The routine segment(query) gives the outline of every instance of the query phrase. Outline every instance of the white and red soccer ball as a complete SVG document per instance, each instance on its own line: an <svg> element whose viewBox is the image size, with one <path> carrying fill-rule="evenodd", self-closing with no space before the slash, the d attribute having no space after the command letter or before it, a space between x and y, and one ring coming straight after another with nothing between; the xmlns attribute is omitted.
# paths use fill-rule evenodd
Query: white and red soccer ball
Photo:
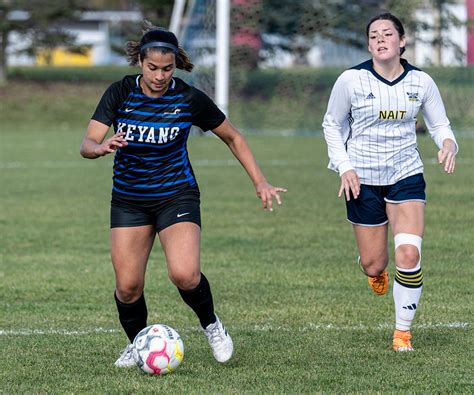
<svg viewBox="0 0 474 395"><path fill-rule="evenodd" d="M172 372L178 368L182 361L184 356L184 346L181 338L177 332L172 328L166 325L160 324L155 324L145 328L139 332L135 338L133 343L135 350L135 358L138 366L145 372L149 374L154 374L163 375Z"/></svg>

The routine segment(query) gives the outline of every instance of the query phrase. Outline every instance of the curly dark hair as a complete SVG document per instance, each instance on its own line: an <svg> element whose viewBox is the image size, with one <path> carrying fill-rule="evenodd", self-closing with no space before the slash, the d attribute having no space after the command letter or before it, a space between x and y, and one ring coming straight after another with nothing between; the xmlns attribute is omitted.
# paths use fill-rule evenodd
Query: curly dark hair
<svg viewBox="0 0 474 395"><path fill-rule="evenodd" d="M131 66L136 66L145 59L149 51L159 51L164 54L169 53L175 53L176 67L179 69L191 72L194 66L185 50L180 46L176 37L173 33L165 29L155 26L148 21L143 21L142 37L139 42L135 41L128 41L126 44L126 48L127 60ZM177 48L177 52L170 48L158 47L147 48L143 50L141 49L144 45L155 41L159 41L167 43Z"/></svg>

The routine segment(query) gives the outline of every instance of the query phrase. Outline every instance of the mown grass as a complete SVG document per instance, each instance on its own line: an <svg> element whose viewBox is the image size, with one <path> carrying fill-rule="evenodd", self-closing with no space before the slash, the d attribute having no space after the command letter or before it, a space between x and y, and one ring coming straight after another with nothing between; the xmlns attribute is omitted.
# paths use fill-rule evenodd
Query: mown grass
<svg viewBox="0 0 474 395"><path fill-rule="evenodd" d="M268 132L303 133L310 134L316 130L321 130L321 122L326 110L328 97L335 81L344 68L324 68L294 67L289 69L244 70L232 68L230 74L229 111L234 122L244 130L254 133ZM51 113L61 123L81 110L80 101L85 99L90 114L105 87L113 81L121 79L123 75L139 73L139 68L126 66L98 67L12 67L9 74L12 84L8 87L0 90L7 96L22 92L28 92L28 97L25 103L41 102L45 112L57 98L50 99L50 94L59 91L66 96L63 105L70 104L72 108L67 109L68 117L61 112ZM462 67L440 68L432 67L425 70L434 78L441 92L449 118L455 130L471 134L474 123L474 90L471 82L474 78L474 67ZM178 71L177 75L193 83L200 78L210 82L201 87L211 95L214 78L209 70L198 67L192 74ZM11 109L20 117L24 116L21 106ZM68 82L69 92L60 91ZM69 101L67 97L76 97L76 101ZM9 109L7 97L5 111ZM25 89L24 84L32 88Z"/></svg>
<svg viewBox="0 0 474 395"><path fill-rule="evenodd" d="M282 206L272 213L261 211L248 177L232 158L226 147L215 138L193 137L188 144L201 189L203 226L202 266L213 287L216 308L234 338L236 354L228 365L216 364L195 319L167 278L162 251L156 245L149 263L146 290L150 321L170 324L183 336L186 358L176 374L162 377L145 376L138 369L116 370L112 364L126 340L117 321L113 297L113 274L108 251L108 226L112 157L91 161L80 158L78 150L89 115L96 102L95 87L62 84L59 90L44 90L45 99L28 102L42 95L39 87L25 92L19 84L8 98L8 109L0 114L0 195L2 206L0 213L0 341L3 349L0 364L0 391L7 393L172 393L419 392L469 393L473 391L472 369L473 347L472 322L473 308L472 287L474 252L472 247L474 214L472 175L474 140L460 137L461 149L455 176L446 176L433 160L437 152L430 138L420 137L420 150L426 164L425 175L427 182L426 234L423 245L424 291L414 327L415 353L396 355L390 349L394 313L391 294L380 298L373 296L355 263L356 252L352 232L346 220L343 202L337 199L338 177L326 169L326 148L322 137L248 136L248 140L270 182L289 188ZM22 120L19 106L28 108Z"/></svg>

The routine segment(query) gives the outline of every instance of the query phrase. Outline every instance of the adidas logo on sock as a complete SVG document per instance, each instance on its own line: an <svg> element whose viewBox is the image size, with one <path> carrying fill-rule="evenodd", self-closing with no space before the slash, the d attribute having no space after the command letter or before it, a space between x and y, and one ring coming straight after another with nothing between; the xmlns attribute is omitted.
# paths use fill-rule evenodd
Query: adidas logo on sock
<svg viewBox="0 0 474 395"><path fill-rule="evenodd" d="M367 95L366 99L375 99L375 97L371 91L368 96Z"/></svg>
<svg viewBox="0 0 474 395"><path fill-rule="evenodd" d="M417 307L415 303L413 303L413 304L401 307L404 309L412 310L416 310Z"/></svg>

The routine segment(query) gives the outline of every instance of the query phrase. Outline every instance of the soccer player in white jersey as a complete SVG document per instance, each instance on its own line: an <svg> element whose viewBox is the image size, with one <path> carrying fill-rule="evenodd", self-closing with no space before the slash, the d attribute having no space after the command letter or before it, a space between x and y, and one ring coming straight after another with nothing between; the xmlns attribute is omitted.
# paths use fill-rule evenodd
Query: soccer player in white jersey
<svg viewBox="0 0 474 395"><path fill-rule="evenodd" d="M115 298L120 322L130 342L115 363L117 367L135 367L133 340L140 330L147 326L147 307L144 295L145 275L148 259L157 234L165 254L170 279L177 288L183 300L196 313L217 362L227 362L233 354L233 341L215 312L210 285L200 268L200 192L189 160L186 143L192 125L196 125L205 131L210 130L226 144L248 173L264 208L272 211L273 198L281 205L280 193L287 189L272 186L266 180L244 138L206 94L173 76L176 68L191 72L193 65L173 33L147 24L140 42L128 42L127 49L130 65L140 65L140 73L129 75L111 85L104 94L92 117L81 146L81 153L85 158L94 159L114 153L114 173L111 206L111 252L116 281ZM112 137L105 138L112 124L115 131Z"/></svg>
<svg viewBox="0 0 474 395"><path fill-rule="evenodd" d="M413 351L410 331L422 290L421 247L424 230L425 184L423 176L423 167L417 147L415 127L417 113L421 111L430 134L439 149L438 160L448 174L454 173L455 158L458 148L437 86L429 75L400 58L405 49L406 40L403 26L399 19L388 12L371 18L366 29L368 49L373 59L343 72L337 80L331 93L323 123L324 135L328 146L329 168L338 172L341 180L338 197L345 196L348 220L352 223L359 252L359 265L368 278L369 284L376 294L383 295L387 292L389 279L386 270L388 263L388 225L394 235L396 272L393 287L393 294L395 306L395 330L393 336L393 350L398 351Z"/></svg>

